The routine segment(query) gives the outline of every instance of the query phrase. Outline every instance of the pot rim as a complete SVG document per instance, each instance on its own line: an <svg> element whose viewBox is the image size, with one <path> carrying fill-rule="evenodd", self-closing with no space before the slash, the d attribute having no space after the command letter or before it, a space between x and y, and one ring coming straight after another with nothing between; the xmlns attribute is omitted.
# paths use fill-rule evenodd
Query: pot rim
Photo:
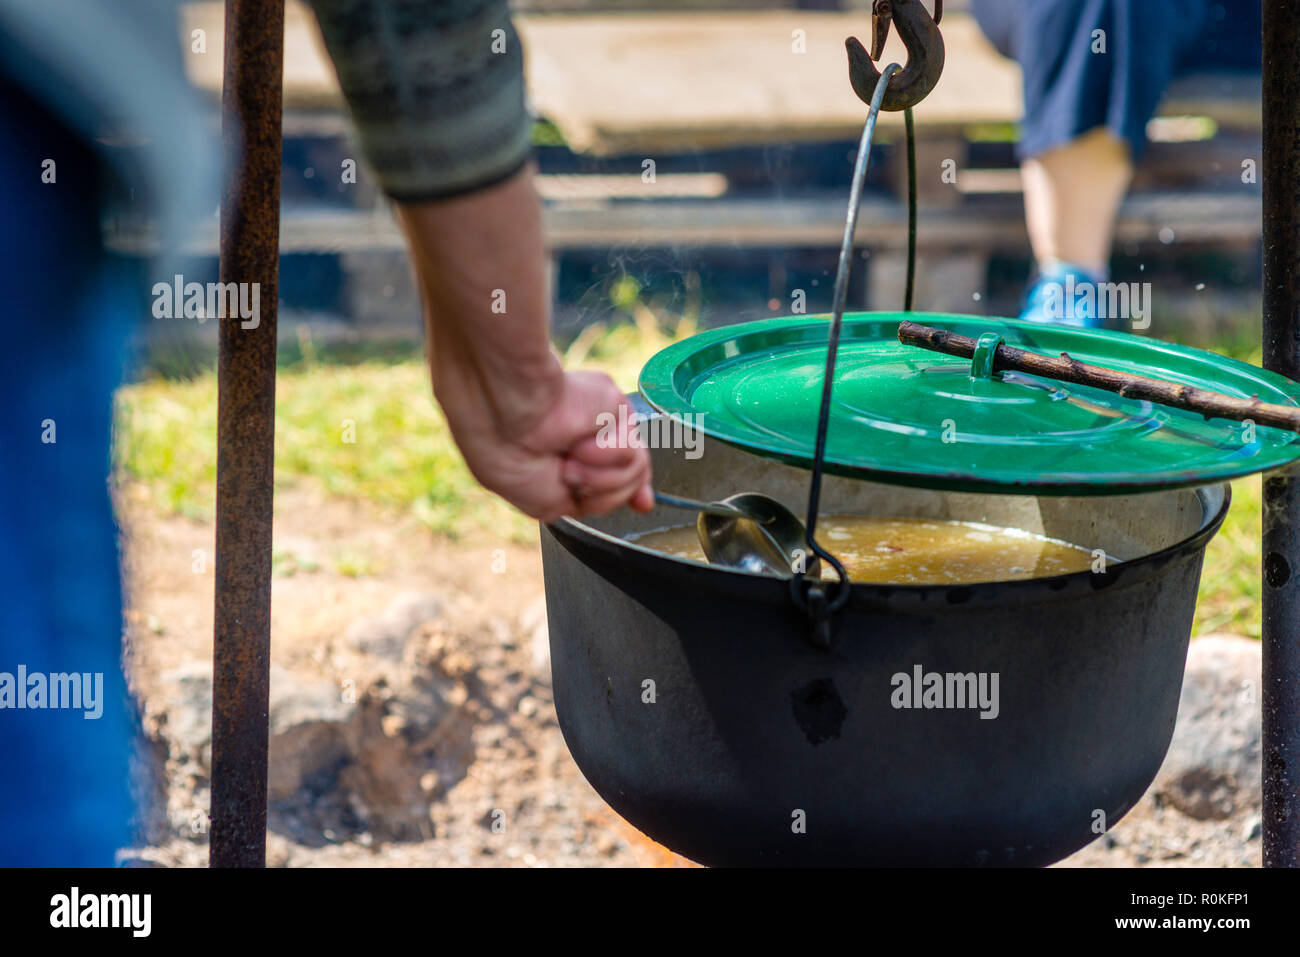
<svg viewBox="0 0 1300 957"><path fill-rule="evenodd" d="M898 584L851 581L851 606L891 597L912 596L923 600L938 592L968 597L978 592L986 593L996 590L998 597L1026 598L1034 592L1044 591L1059 595L1066 591L1095 591L1117 583L1121 577L1129 583L1143 580L1169 562L1194 552L1202 551L1221 526L1231 506L1232 490L1229 482L1222 481L1193 489L1204 510L1199 528L1190 535L1166 547L1129 560L1112 563L1104 574L1086 570L1051 576L957 584ZM543 523L561 539L570 537L599 548L630 552L641 561L666 561L682 570L714 577L716 586L759 587L772 584L788 593L789 579L670 555L596 528L578 519L564 517L553 523ZM1220 506L1211 516L1205 489L1222 488L1224 497Z"/></svg>

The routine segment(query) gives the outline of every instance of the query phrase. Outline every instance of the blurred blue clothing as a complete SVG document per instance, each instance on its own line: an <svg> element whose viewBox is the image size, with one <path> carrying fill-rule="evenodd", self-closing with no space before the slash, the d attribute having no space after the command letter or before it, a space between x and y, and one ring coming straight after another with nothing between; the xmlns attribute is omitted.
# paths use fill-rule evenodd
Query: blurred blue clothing
<svg viewBox="0 0 1300 957"><path fill-rule="evenodd" d="M1110 317L1106 316L1099 310L1095 294L1102 280L1081 267L1068 263L1058 263L1046 272L1041 272L1028 288L1019 318L1025 321L1058 324L1082 328L1107 328ZM1074 290L1090 287L1094 293L1093 297L1079 296Z"/></svg>
<svg viewBox="0 0 1300 957"><path fill-rule="evenodd" d="M160 0L0 0L0 181L6 185L0 224L0 286L4 291L0 361L0 606L5 612L0 648L0 866L113 866L116 851L130 842L133 801L129 775L136 719L122 670L122 614L117 535L108 488L113 391L122 379L125 345L135 317L147 316L148 276L105 251L100 227L110 182L121 177L149 188L124 210L158 224L165 249L173 248L181 226L194 218L197 203L214 208L213 144L202 150L206 135L182 71L174 4ZM87 675L83 690L96 696L95 706L52 708L48 686L43 708L15 708L18 676ZM130 142L131 148L106 148L107 142ZM161 260L154 271L169 275Z"/></svg>
<svg viewBox="0 0 1300 957"><path fill-rule="evenodd" d="M12 675L70 673L92 676L88 691L100 684L99 718L88 718L84 709L17 709L12 700L0 712L0 749L5 769L0 779L0 865L112 865L114 851L127 843L131 804L128 783L130 712L121 663L121 609L115 528L107 485L112 391L120 380L130 301L118 287L99 244L100 167L84 142L14 87L0 84L0 182L36 185L11 189L0 226L0 280L5 290L5 348L0 351L0 542L0 606L6 610L6 627L0 631L0 671ZM56 182L41 184L41 162L53 158Z"/></svg>
<svg viewBox="0 0 1300 957"><path fill-rule="evenodd" d="M1172 78L1192 72L1261 70L1261 10L1259 2L1215 2L1211 0L972 0L972 14L995 47L1019 63L1023 72L1024 108L1018 154L1024 160L1061 146L1090 130L1104 126L1129 143L1135 162L1147 147L1146 128Z"/></svg>
<svg viewBox="0 0 1300 957"><path fill-rule="evenodd" d="M97 151L97 156L115 172L138 186L136 204L160 230L165 258L197 217L216 209L220 143L204 121L204 114L183 70L177 0L0 0L0 74ZM196 53L187 44L185 56L217 56L216 52ZM155 271L167 277L168 263L158 262ZM113 141L133 144L133 148L109 148ZM207 40L215 51L215 37Z"/></svg>

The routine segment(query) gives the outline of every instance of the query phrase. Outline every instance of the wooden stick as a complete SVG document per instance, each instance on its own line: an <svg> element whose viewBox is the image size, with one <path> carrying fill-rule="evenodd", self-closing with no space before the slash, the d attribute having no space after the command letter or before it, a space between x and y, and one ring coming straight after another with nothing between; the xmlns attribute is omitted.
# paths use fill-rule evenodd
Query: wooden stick
<svg viewBox="0 0 1300 957"><path fill-rule="evenodd" d="M1205 416L1252 422L1300 432L1300 407L1263 402L1256 397L1244 399L1217 392L1187 386L1165 380L1133 375L1080 362L1063 353L1056 357L1026 351L1001 343L994 354L993 371L1021 371L1045 377L1107 390L1129 398L1146 400L1199 413ZM976 340L952 332L904 320L899 326L898 339L904 344L965 358L974 357Z"/></svg>

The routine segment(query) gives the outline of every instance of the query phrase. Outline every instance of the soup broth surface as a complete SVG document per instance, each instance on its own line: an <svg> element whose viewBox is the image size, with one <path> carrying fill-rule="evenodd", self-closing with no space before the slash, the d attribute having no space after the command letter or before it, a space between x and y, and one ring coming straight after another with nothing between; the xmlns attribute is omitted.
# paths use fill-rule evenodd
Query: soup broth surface
<svg viewBox="0 0 1300 957"><path fill-rule="evenodd" d="M953 585L1047 577L1089 570L1094 560L1090 549L1021 530L970 522L916 518L891 518L831 515L819 519L818 540L844 564L851 580L864 583L919 585ZM693 524L629 536L631 542L677 557L707 562ZM835 574L823 561L822 577L833 579Z"/></svg>

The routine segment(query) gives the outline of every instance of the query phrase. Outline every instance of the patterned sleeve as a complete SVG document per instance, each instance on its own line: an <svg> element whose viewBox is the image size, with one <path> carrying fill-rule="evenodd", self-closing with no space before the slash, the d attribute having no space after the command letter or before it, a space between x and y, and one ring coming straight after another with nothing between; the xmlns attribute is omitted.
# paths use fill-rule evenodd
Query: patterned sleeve
<svg viewBox="0 0 1300 957"><path fill-rule="evenodd" d="M458 195L502 181L521 168L531 153L531 122L525 107L522 48L503 0L311 0L366 158L374 169L384 192L397 201L416 202Z"/></svg>

